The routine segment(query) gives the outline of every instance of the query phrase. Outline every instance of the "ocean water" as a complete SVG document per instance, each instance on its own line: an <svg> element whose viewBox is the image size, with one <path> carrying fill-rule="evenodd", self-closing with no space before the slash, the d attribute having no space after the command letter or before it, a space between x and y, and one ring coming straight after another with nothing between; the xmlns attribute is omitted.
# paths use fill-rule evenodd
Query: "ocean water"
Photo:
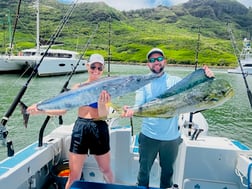
<svg viewBox="0 0 252 189"><path fill-rule="evenodd" d="M231 100L220 106L210 110L206 110L202 112L206 119L209 125L209 135L220 136L230 138L241 141L252 149L252 112L247 95L247 92L242 75L236 74L228 74L225 69L211 69L214 71L216 78L221 78L230 82L234 89L235 95ZM15 152L17 152L24 147L38 140L39 131L46 117L45 115L30 116L27 129L24 126L21 111L18 105L7 123L6 127L9 133L7 139L12 141ZM55 77L34 77L28 85L26 92L20 100L27 105L33 104L56 95L60 92L63 86L68 79L68 76L59 76ZM17 74L0 74L0 84L1 88L0 93L0 113L1 118L4 116L15 98L23 86L25 86L28 78ZM121 75L144 74L149 73L147 66L135 65L130 65L110 64L110 75ZM195 70L191 67L169 67L165 70L173 75L183 77ZM113 100L112 102L122 106L125 105L133 105L134 101L134 93L131 93ZM134 133L139 132L141 119L139 118L134 118L131 120L127 118L123 118L118 122L123 125L133 123ZM64 124L70 124L75 122L77 110L75 109L69 111L63 117ZM50 132L59 125L58 117L52 117L46 127L44 135ZM69 87L75 83L82 82L87 79L87 73L81 73L73 76L69 83ZM7 150L5 146L0 143L0 160L1 160L7 157ZM251 74L246 78L251 91L252 89L252 77ZM104 75L108 74L106 70Z"/></svg>

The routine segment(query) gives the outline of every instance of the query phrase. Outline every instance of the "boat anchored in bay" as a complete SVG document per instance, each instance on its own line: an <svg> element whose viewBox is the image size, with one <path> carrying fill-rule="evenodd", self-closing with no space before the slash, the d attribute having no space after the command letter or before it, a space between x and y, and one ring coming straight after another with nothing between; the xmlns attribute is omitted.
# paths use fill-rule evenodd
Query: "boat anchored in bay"
<svg viewBox="0 0 252 189"><path fill-rule="evenodd" d="M61 49L49 49L45 56L41 65L39 66L38 71L38 75L41 76L47 76L60 75L70 73L73 69L73 68L77 63L79 61L80 57L78 53L74 51L65 50ZM24 61L22 64L29 68L33 68L36 64L37 60L41 60L39 59L44 55L45 49L41 48L39 52L40 53L37 53L37 49L33 48L35 49L26 49L22 51L20 56L16 59L11 59L14 61L19 61L23 60ZM76 70L76 73L79 73L87 71L86 67L86 63L87 61L83 59L81 59L79 63L79 65Z"/></svg>
<svg viewBox="0 0 252 189"><path fill-rule="evenodd" d="M7 73L15 71L16 72L23 72L29 70L33 71L33 70L40 61L43 56L43 60L41 64L38 68L36 72L37 72L38 76L47 76L62 75L66 74L71 73L74 67L78 64L78 66L75 71L77 73L82 73L87 71L86 66L86 60L82 59L78 52L74 51L59 49L49 49L46 53L47 47L41 45L40 39L39 22L40 22L39 15L39 1L37 0L35 4L37 21L36 22L36 47L34 48L21 50L17 55L10 53L10 55L4 55L0 56L0 73Z"/></svg>
<svg viewBox="0 0 252 189"><path fill-rule="evenodd" d="M245 38L243 42L243 48L240 54L240 62L243 69L243 71L245 74L252 75L252 56L251 41L249 39ZM237 68L233 69L228 69L228 73L231 73L242 74L242 71L239 65Z"/></svg>

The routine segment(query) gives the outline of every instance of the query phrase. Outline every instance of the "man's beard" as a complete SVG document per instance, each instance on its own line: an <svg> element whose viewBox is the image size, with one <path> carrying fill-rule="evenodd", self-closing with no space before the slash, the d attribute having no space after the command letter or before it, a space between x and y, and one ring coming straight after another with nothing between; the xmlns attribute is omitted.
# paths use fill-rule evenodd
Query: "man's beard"
<svg viewBox="0 0 252 189"><path fill-rule="evenodd" d="M159 71L157 71L154 69L149 69L155 74L160 74L162 71L163 73L164 67L165 66L161 67L160 67Z"/></svg>

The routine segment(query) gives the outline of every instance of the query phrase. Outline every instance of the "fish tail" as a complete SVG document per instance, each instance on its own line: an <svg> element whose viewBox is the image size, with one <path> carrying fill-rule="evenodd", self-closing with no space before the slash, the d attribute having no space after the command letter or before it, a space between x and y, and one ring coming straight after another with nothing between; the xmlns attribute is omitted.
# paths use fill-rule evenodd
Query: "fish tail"
<svg viewBox="0 0 252 189"><path fill-rule="evenodd" d="M26 129L27 127L29 118L29 114L27 114L26 109L27 111L27 106L22 102L20 100L19 104L21 108L21 112L23 116L23 122Z"/></svg>

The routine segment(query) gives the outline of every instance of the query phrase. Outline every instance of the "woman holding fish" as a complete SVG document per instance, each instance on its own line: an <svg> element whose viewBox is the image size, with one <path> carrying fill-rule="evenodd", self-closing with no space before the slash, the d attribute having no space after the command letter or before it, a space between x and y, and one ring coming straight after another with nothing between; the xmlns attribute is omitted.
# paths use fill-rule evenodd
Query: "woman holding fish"
<svg viewBox="0 0 252 189"><path fill-rule="evenodd" d="M109 111L108 102L110 102L110 96L107 92L103 90L100 94L98 102L93 103L88 105L82 106L78 108L78 117L75 123L72 133L69 156L69 160L70 174L68 178L65 188L69 189L71 185L75 180L79 180L81 178L82 168L86 158L88 154L94 154L99 167L103 174L106 182L111 183L114 181L112 171L110 165L110 156L109 135L108 126L106 122L102 120L99 120L99 118L108 116ZM77 89L89 83L99 79L102 75L104 68L104 59L101 55L97 54L92 54L89 59L87 66L89 76L87 81L80 83L74 85L73 89ZM64 110L48 110L42 111L37 109L37 103L27 108L27 113L34 115L38 114L57 115L61 115L67 112Z"/></svg>
<svg viewBox="0 0 252 189"><path fill-rule="evenodd" d="M142 122L141 131L139 137L139 146L140 160L139 158L140 166L138 176L138 185L140 186L149 187L149 177L152 165L158 154L161 168L160 188L171 188L173 184L172 180L173 170L173 165L176 159L179 145L182 141L180 135L178 127L178 116L167 119L168 118L147 117L143 118ZM182 80L179 77L173 76L165 72L164 70L166 63L164 52L158 48L153 48L148 52L147 57L147 65L152 72L160 76L160 77L152 81L148 84L143 87L136 92L135 102L135 106L140 106L155 99L164 93L170 88L180 81ZM124 112L121 117L130 117L134 115L134 110L127 106L124 106ZM205 74L209 77L213 77L213 73L205 66Z"/></svg>

